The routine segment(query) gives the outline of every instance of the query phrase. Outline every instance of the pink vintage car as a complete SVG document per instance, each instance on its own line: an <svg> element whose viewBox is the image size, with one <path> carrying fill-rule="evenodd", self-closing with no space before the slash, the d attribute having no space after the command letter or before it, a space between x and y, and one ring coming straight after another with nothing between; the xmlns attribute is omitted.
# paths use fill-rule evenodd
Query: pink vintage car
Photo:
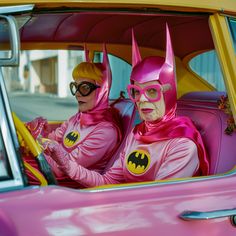
<svg viewBox="0 0 236 236"><path fill-rule="evenodd" d="M236 128L235 124L236 112L236 2L229 0L216 1L212 0L173 0L169 1L135 0L131 1L113 0L47 1L39 0L23 6L27 1L0 1L0 4L0 122L0 235L7 236L49 235L54 236L101 235L186 235L196 236L203 235L216 236L236 234L236 192L235 188L236 176ZM131 32L134 28L143 56L164 55L165 47L165 23L169 25L175 55L178 84L178 114L190 117L200 131L209 156L210 174L206 176L160 181L105 186L89 189L75 189L59 186L49 177L39 173L40 185L29 185L24 169L31 169L23 161L20 145L24 144L24 148L28 148L35 157L42 155L40 148L24 127L24 123L38 116L45 116L49 121L52 130L77 109L66 88L71 79L70 74L73 65L80 60L85 42L99 61L101 46L105 41L110 56L113 74L113 85L111 93L111 101L116 100L121 93L123 98L115 104L121 115L124 137L114 156L106 169L112 165L122 149L127 135L135 124L139 122L139 117L132 102L127 97L126 90L131 68Z"/></svg>

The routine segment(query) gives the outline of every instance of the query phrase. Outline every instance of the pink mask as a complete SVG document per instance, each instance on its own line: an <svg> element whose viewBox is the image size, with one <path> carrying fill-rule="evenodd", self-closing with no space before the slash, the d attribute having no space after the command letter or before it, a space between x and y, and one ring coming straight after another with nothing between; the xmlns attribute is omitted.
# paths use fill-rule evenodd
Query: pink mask
<svg viewBox="0 0 236 236"><path fill-rule="evenodd" d="M132 65L133 67L131 75L131 84L135 81L139 83L145 83L151 81L158 81L162 85L169 85L170 89L163 94L166 106L166 114L173 108L176 106L177 95L176 88L176 79L175 70L174 55L173 51L169 31L167 23L166 26L166 55L165 59L161 57L155 56L148 57L142 60L140 54L136 40L132 31Z"/></svg>
<svg viewBox="0 0 236 236"><path fill-rule="evenodd" d="M100 86L100 88L98 89L96 89L96 97L95 106L92 111L105 109L108 107L109 103L109 94L111 86L112 80L112 76L109 61L106 48L106 46L104 43L103 48L103 62L101 63L95 63L97 67L101 68L102 72L103 70L102 84L96 84ZM89 52L87 49L86 44L85 47L85 61L87 62L91 62L90 58L89 57Z"/></svg>

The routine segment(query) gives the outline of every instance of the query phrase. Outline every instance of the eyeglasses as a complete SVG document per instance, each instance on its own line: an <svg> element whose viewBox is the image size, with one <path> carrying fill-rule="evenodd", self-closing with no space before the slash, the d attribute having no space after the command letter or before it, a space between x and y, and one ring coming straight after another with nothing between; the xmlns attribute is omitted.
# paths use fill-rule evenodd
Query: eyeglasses
<svg viewBox="0 0 236 236"><path fill-rule="evenodd" d="M92 92L98 88L99 88L101 87L97 85L89 82L84 81L79 84L75 82L71 82L70 85L70 90L73 96L75 96L77 92L79 92L81 96L87 96L92 93Z"/></svg>
<svg viewBox="0 0 236 236"><path fill-rule="evenodd" d="M160 100L161 98L161 92L163 92L162 86L160 84L156 84L154 85L150 85L143 88L138 87L140 86L134 85L128 85L127 88L130 99L134 102L136 102L140 100L142 93L148 100L148 101L152 102L156 102Z"/></svg>

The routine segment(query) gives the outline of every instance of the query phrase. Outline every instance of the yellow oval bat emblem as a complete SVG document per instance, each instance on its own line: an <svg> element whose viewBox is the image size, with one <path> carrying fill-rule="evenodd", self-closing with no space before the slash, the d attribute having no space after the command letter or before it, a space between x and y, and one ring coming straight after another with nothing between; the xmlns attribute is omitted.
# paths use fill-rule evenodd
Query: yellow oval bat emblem
<svg viewBox="0 0 236 236"><path fill-rule="evenodd" d="M73 132L69 132L64 138L63 142L66 147L71 147L76 143L77 143L80 137L80 134L76 131L71 131Z"/></svg>
<svg viewBox="0 0 236 236"><path fill-rule="evenodd" d="M126 166L127 164L127 169L132 173L138 175L145 173L145 172L148 168L150 164L150 155L147 151L143 150L136 150L132 152L128 155Z"/></svg>

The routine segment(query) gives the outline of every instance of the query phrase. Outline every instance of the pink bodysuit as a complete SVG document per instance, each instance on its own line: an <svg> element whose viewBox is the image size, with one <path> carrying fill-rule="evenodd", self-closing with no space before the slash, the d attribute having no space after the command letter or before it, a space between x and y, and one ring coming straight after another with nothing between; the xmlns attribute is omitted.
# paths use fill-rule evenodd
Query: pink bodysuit
<svg viewBox="0 0 236 236"><path fill-rule="evenodd" d="M65 122L61 126L47 136L50 140L54 140L58 148L64 152L68 153L67 157L74 167L81 165L91 170L102 172L119 144L121 139L121 135L118 127L114 122L103 120L99 123L87 125L81 125L80 120L80 113L78 113ZM44 154L57 180L59 185L76 188L82 187L79 183L70 178L70 175L60 170L56 162L50 157L53 155L47 147L49 143L45 142L43 145L45 149ZM36 185L40 183L38 181L30 172L26 171L28 176L29 184ZM36 160L31 157L31 156L24 158L32 167L38 168Z"/></svg>
<svg viewBox="0 0 236 236"><path fill-rule="evenodd" d="M118 160L114 164L104 175L102 175L94 171L88 170L80 165L76 165L74 161L70 158L68 158L69 154L64 153L64 158L62 159L62 153L58 153L60 157L57 161L63 171L72 179L87 187L109 184L125 183L147 181L158 180L172 178L191 177L196 173L199 167L199 162L198 158L197 147L193 141L187 138L176 138L162 141L154 142L150 144L143 143L135 139L132 132L127 138L126 145Z"/></svg>
<svg viewBox="0 0 236 236"><path fill-rule="evenodd" d="M101 172L104 168L107 162L111 157L113 153L117 146L119 138L117 129L111 122L103 121L95 125L83 126L77 121L79 114L72 116L68 121L63 123L60 127L48 135L49 139L57 141L60 145L68 154L68 160L74 161L75 165L79 164L89 169L92 169ZM57 165L54 160L50 157L51 155L50 151L46 149L44 152L46 158L53 170L57 178L64 174L58 169Z"/></svg>

